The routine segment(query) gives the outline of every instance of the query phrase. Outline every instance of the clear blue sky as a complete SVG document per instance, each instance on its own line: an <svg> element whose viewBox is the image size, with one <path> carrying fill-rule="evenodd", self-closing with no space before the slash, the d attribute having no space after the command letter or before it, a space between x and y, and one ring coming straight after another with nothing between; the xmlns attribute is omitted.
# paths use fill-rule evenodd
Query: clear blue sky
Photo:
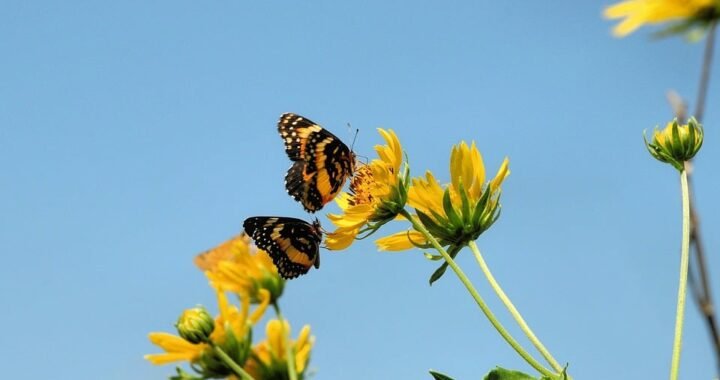
<svg viewBox="0 0 720 380"><path fill-rule="evenodd" d="M672 117L663 93L671 87L694 99L702 47L677 39L652 42L647 29L620 41L609 36L612 24L599 17L607 2L392 2L96 1L63 2L4 0L0 14L0 230L3 260L0 276L3 375L8 378L165 379L173 367L153 367L141 355L157 351L146 339L147 332L169 330L182 309L202 302L214 310L214 297L203 275L192 265L192 257L239 232L244 218L262 213L307 217L283 189L283 174L289 164L274 126L281 112L299 112L350 141L346 122L361 130L355 152L372 157L372 146L381 141L374 128L394 128L406 148L415 176L429 168L446 181L450 146L463 139L477 141L491 172L509 155L512 173L504 185L502 218L478 241L496 276L544 343L580 379L654 379L667 377L671 351L680 239L679 181L674 170L651 159L642 144L641 132ZM430 367L463 379L477 379L495 365L530 370L492 329L452 274L430 288L426 280L436 265L415 252L379 254L369 240L341 253L322 251L322 268L288 284L282 305L295 326L310 323L317 340L312 356L316 379L424 379ZM720 200L715 196L720 180L710 163L720 162L717 101L720 90L717 79L711 84L705 144L697 159L695 180L716 295L720 278ZM681 376L686 379L710 379L714 374L711 346L694 304L689 302ZM459 258L497 313L506 318L468 252Z"/></svg>

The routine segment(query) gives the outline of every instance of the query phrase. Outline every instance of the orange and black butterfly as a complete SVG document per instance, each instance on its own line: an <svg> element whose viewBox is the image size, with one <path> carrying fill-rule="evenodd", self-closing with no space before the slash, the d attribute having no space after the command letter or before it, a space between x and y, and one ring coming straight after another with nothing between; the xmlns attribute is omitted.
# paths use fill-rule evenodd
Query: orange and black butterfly
<svg viewBox="0 0 720 380"><path fill-rule="evenodd" d="M347 178L351 176L354 170L355 162L355 155L348 146L330 132L308 119L292 113L284 113L278 123L278 131L283 139L287 155L293 162L285 177L285 184L287 191L294 199L302 204L305 210L312 213L319 210L340 192Z"/></svg>
<svg viewBox="0 0 720 380"><path fill-rule="evenodd" d="M318 268L320 264L319 255L319 249L322 238L322 233L319 221L315 220L312 225L300 219L286 217L259 216L246 219L243 224L245 231L253 240L258 247L268 252L280 275L286 279L291 279L307 273L312 265Z"/></svg>

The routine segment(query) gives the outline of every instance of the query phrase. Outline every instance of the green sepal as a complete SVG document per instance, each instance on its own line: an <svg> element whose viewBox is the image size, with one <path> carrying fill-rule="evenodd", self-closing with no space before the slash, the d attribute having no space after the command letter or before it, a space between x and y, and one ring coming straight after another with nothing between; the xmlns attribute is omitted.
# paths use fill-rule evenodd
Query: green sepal
<svg viewBox="0 0 720 380"><path fill-rule="evenodd" d="M471 222L473 227L477 226L488 203L490 199L492 192L490 186L487 186L480 199L476 205L473 213L473 217Z"/></svg>
<svg viewBox="0 0 720 380"><path fill-rule="evenodd" d="M679 22L670 24L669 26L658 31L653 33L650 38L657 39L661 39L683 34L688 35L695 31L701 27L696 19L689 19Z"/></svg>
<svg viewBox="0 0 720 380"><path fill-rule="evenodd" d="M416 210L417 215L423 225L424 226L430 231L432 235L436 235L435 234L436 231L441 229L439 225L430 217L424 213L418 210Z"/></svg>
<svg viewBox="0 0 720 380"><path fill-rule="evenodd" d="M671 129L671 135L670 152L673 157L684 156L684 151L682 142L680 139L679 129L678 125L677 120L674 120Z"/></svg>
<svg viewBox="0 0 720 380"><path fill-rule="evenodd" d="M696 136L696 132L695 134L696 129L692 119L688 124L688 138L689 140L685 147L684 156L687 157L692 157L694 156L696 145L695 147Z"/></svg>
<svg viewBox="0 0 720 380"><path fill-rule="evenodd" d="M177 375L171 376L170 375L169 380L202 380L206 378L202 377L198 377L186 372L181 368L180 367L176 367L176 369Z"/></svg>
<svg viewBox="0 0 720 380"><path fill-rule="evenodd" d="M433 370L429 370L429 372L433 378L435 380L454 380L453 378L449 376Z"/></svg>
<svg viewBox="0 0 720 380"><path fill-rule="evenodd" d="M466 190L464 188L462 179L461 177L459 184L459 191L461 199L461 214L463 226L463 230L467 230L473 228L470 224L471 219L470 206Z"/></svg>
<svg viewBox="0 0 720 380"><path fill-rule="evenodd" d="M483 377L483 380L538 380L538 378L532 376L519 371L505 369L500 367L496 367ZM545 380L547 377L541 377L540 380Z"/></svg>
<svg viewBox="0 0 720 380"><path fill-rule="evenodd" d="M443 208L453 228L457 228L462 226L462 221L460 217L455 210L452 204L450 193L450 189L448 188L444 191L443 198Z"/></svg>

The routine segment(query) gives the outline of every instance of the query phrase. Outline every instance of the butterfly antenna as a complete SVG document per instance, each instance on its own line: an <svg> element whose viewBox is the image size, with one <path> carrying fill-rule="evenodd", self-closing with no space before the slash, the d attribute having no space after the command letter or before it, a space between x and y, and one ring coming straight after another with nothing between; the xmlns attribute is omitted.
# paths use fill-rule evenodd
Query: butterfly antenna
<svg viewBox="0 0 720 380"><path fill-rule="evenodd" d="M359 133L359 128L356 128L355 132L350 149L352 151L358 135ZM347 123L347 126L350 131L352 128L350 123Z"/></svg>
<svg viewBox="0 0 720 380"><path fill-rule="evenodd" d="M356 155L356 159L357 158L361 159L361 163L362 162L366 165L370 164L369 163L369 157L361 155Z"/></svg>

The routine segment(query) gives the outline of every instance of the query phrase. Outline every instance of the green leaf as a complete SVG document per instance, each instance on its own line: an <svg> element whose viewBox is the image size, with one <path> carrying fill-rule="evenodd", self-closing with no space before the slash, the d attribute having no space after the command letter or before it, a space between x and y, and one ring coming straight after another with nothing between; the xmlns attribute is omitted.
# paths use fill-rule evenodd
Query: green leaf
<svg viewBox="0 0 720 380"><path fill-rule="evenodd" d="M448 266L447 262L443 262L440 267L434 271L429 280L429 283L432 287L432 284L440 278L445 272Z"/></svg>
<svg viewBox="0 0 720 380"><path fill-rule="evenodd" d="M455 380L449 376L446 375L433 370L430 370L429 372L433 377L434 380Z"/></svg>
<svg viewBox="0 0 720 380"><path fill-rule="evenodd" d="M538 380L537 378L521 372L512 370L505 369L500 367L496 367L496 368L490 371L482 380Z"/></svg>
<svg viewBox="0 0 720 380"><path fill-rule="evenodd" d="M429 280L429 284L431 285L441 277L445 272L448 266L448 261L442 263L438 269L434 271ZM453 260L463 247L451 246L448 250L448 254Z"/></svg>

